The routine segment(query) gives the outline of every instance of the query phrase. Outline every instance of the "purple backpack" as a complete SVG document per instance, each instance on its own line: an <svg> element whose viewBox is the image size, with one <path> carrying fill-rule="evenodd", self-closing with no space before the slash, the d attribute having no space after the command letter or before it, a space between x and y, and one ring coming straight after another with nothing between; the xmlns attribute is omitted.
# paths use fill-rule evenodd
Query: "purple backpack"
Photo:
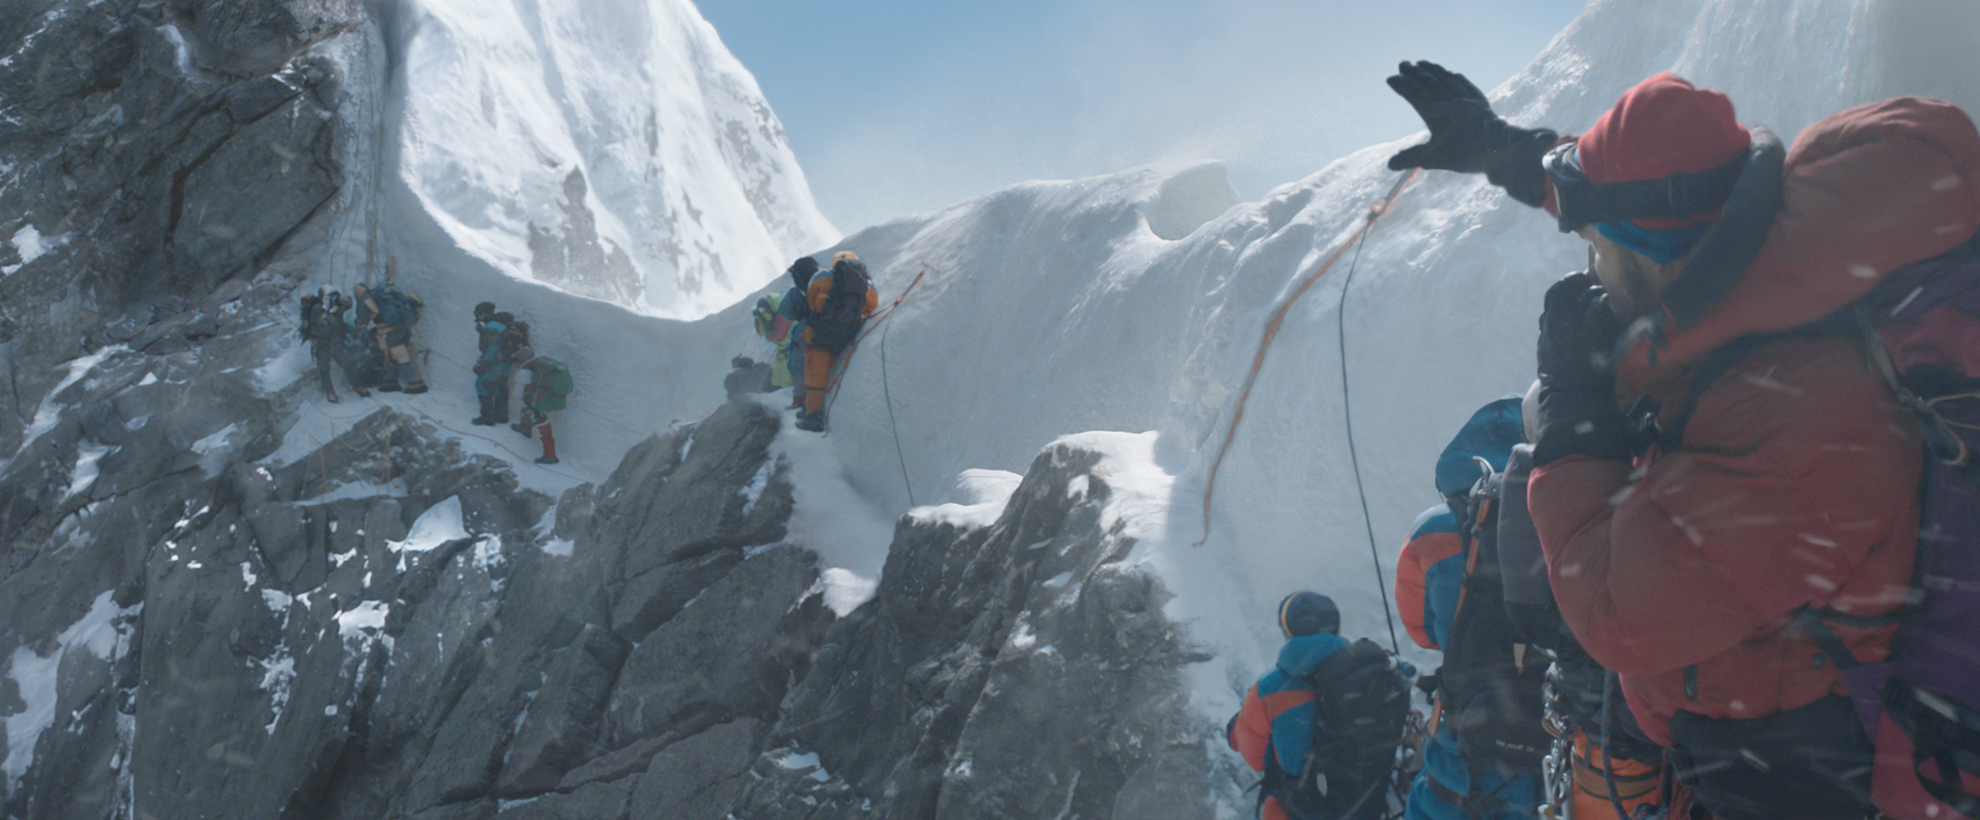
<svg viewBox="0 0 1980 820"><path fill-rule="evenodd" d="M1893 616L1866 619L1802 610L1799 621L1846 674L1857 707L1878 750L1873 790L1878 807L1892 817L1980 818L1980 235L1954 252L1896 270L1858 305L1859 323L1868 338L1870 355L1903 404L1918 419L1926 442L1913 603ZM1889 659L1877 664L1859 664L1825 623L1863 627L1898 622Z"/></svg>

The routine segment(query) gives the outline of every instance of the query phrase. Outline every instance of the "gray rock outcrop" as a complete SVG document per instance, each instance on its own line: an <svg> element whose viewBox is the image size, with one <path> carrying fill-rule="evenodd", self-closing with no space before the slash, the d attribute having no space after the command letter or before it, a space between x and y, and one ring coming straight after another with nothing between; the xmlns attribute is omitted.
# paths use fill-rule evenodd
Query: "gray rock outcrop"
<svg viewBox="0 0 1980 820"><path fill-rule="evenodd" d="M876 598L835 625L776 729L734 816L756 818L1209 818L1211 789L1203 728L1187 717L1181 668L1200 659L1161 611L1169 597L1156 577L1121 563L1135 543L1103 512L1111 491L1094 452L1061 443L1040 454L994 526L972 529L937 521L903 517Z"/></svg>

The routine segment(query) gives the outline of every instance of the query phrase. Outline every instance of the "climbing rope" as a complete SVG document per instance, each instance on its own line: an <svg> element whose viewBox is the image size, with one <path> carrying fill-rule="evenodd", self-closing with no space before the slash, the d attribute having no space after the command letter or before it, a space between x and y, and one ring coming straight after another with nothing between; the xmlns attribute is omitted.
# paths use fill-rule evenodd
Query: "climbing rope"
<svg viewBox="0 0 1980 820"><path fill-rule="evenodd" d="M1214 461L1206 487L1203 504L1204 531L1202 537L1192 546L1201 546L1209 538L1215 486L1222 464L1234 440L1250 396L1270 348L1290 308L1332 267L1352 244L1356 251L1342 289L1342 332L1344 341L1346 290L1358 262L1361 247L1374 224L1390 212L1404 185L1415 177L1414 170L1402 175L1383 197L1370 207L1359 228L1315 269L1303 279L1295 290L1275 308L1265 327L1257 352L1240 394L1225 438ZM1376 545L1354 445L1350 421L1348 432L1349 450L1357 487L1361 491L1364 519L1368 529L1371 553L1375 558L1377 579L1393 647L1400 651ZM1345 350L1343 346L1343 400L1347 405Z"/></svg>
<svg viewBox="0 0 1980 820"><path fill-rule="evenodd" d="M887 362L887 342L891 329L891 322L882 333L881 350L881 365L883 381L883 392L888 412L888 416L899 464L911 507L919 506L915 499L905 462L894 411L889 382Z"/></svg>
<svg viewBox="0 0 1980 820"><path fill-rule="evenodd" d="M1365 487L1358 461L1358 453L1353 432L1351 394L1349 389L1346 327L1347 321L1347 295L1361 252L1371 228L1384 214L1403 185L1413 176L1413 172L1402 176L1384 199L1371 210L1355 244L1356 249L1343 283L1338 322L1340 364L1345 432L1346 441L1364 518L1372 560L1393 650L1400 655L1400 647L1395 628L1393 611L1388 599L1386 577L1383 572Z"/></svg>
<svg viewBox="0 0 1980 820"><path fill-rule="evenodd" d="M1204 520L1204 535L1192 546L1201 546L1208 540L1214 491L1221 467L1243 418L1248 400L1269 350L1289 310L1317 280L1331 268L1350 245L1358 243L1375 221L1388 212L1404 184L1415 175L1413 171L1404 176L1375 207L1371 208L1365 222L1348 241L1331 253L1273 312L1265 327L1262 338L1233 413L1226 437L1217 454L1206 487L1203 506Z"/></svg>
<svg viewBox="0 0 1980 820"><path fill-rule="evenodd" d="M844 377L849 370L849 366L861 343L890 318L905 300L917 290L933 267L929 264L923 264L908 287L888 305L867 316L863 330L835 361L832 376L828 379L826 409L828 419L832 407L835 403Z"/></svg>

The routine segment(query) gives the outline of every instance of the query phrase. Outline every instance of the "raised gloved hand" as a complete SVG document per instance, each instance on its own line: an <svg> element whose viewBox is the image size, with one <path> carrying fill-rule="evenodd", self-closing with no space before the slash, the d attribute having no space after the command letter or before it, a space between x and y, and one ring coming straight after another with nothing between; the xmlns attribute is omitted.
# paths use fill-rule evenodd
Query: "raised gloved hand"
<svg viewBox="0 0 1980 820"><path fill-rule="evenodd" d="M1604 459L1626 460L1634 454L1635 434L1614 399L1614 353L1624 324L1608 306L1607 294L1593 275L1585 272L1566 276L1547 291L1537 347L1537 364L1540 382L1538 436L1532 457L1536 467L1577 453Z"/></svg>
<svg viewBox="0 0 1980 820"><path fill-rule="evenodd" d="M1485 173L1491 183L1507 190L1516 200L1538 208L1546 199L1546 178L1541 159L1559 139L1552 130L1515 128L1494 114L1485 95L1467 78L1431 62L1401 63L1397 75L1387 78L1388 85L1413 106L1430 130L1429 142L1407 148L1390 158L1388 165L1393 170L1417 167L1471 173Z"/></svg>

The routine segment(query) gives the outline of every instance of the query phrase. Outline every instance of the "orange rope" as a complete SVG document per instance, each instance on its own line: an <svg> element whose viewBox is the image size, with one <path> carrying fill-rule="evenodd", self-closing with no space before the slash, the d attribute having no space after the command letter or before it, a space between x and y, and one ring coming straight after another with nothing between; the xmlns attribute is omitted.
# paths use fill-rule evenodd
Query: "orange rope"
<svg viewBox="0 0 1980 820"><path fill-rule="evenodd" d="M1300 283L1298 287L1274 311L1266 325L1260 344L1238 400L1226 437L1213 464L1204 497L1204 535L1193 546L1202 546L1209 537L1211 513L1216 481L1223 461L1235 437L1250 395L1264 363L1268 352L1289 310L1338 260L1346 250L1360 241L1380 218L1387 214L1404 186L1417 172L1413 170L1397 181L1388 194L1371 207L1363 224Z"/></svg>

